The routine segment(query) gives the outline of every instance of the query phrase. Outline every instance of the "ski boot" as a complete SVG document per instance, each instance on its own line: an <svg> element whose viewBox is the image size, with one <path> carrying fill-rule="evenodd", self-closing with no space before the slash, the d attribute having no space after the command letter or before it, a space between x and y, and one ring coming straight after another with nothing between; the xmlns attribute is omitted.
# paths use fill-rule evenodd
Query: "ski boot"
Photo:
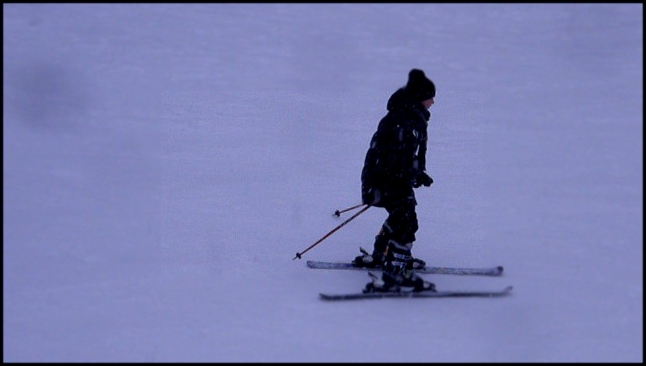
<svg viewBox="0 0 646 366"><path fill-rule="evenodd" d="M385 254L381 253L373 253L371 254L367 251L364 248L360 247L361 255L357 256L352 262L356 267L362 267L379 269L383 266L385 258Z"/></svg>
<svg viewBox="0 0 646 366"><path fill-rule="evenodd" d="M372 254L368 253L364 248L360 247L361 255L356 257L352 262L355 266L359 267L374 268L381 268L385 262L388 249L388 244L389 240L385 232L384 228L381 228L379 233L375 236L375 240L373 246L373 250Z"/></svg>
<svg viewBox="0 0 646 366"><path fill-rule="evenodd" d="M422 269L426 267L426 263L424 260L417 258L412 258L411 261L411 266L413 270Z"/></svg>
<svg viewBox="0 0 646 366"><path fill-rule="evenodd" d="M380 292L408 292L436 291L435 284L424 280L422 277L409 270L408 273L394 274L383 272L381 277L371 272L369 274L372 280L366 286L363 290L363 293Z"/></svg>

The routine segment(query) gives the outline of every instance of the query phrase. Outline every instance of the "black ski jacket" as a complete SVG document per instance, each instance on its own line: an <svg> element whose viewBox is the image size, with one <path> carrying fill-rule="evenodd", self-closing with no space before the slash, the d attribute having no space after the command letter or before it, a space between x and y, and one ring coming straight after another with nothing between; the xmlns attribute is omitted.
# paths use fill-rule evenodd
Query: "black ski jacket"
<svg viewBox="0 0 646 366"><path fill-rule="evenodd" d="M402 87L392 94L387 103L388 113L381 120L376 131L372 137L361 174L362 197L363 203L372 204L376 194L380 195L381 201L374 205L380 207L388 206L399 193L412 192L413 180L418 173L426 171L427 128L430 115L429 111Z"/></svg>

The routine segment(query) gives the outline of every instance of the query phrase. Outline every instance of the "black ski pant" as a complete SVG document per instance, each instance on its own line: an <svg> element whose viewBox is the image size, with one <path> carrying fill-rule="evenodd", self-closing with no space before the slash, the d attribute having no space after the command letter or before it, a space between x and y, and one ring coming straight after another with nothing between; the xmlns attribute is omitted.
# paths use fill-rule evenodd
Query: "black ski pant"
<svg viewBox="0 0 646 366"><path fill-rule="evenodd" d="M405 187L398 190L388 192L389 202L384 207L387 211L389 215L383 224L379 233L376 238L374 246L375 254L379 253L383 253L387 250L393 254L397 253L403 255L411 255L412 244L416 239L415 233L418 231L418 221L415 209L417 203L415 197L414 192L412 187Z"/></svg>

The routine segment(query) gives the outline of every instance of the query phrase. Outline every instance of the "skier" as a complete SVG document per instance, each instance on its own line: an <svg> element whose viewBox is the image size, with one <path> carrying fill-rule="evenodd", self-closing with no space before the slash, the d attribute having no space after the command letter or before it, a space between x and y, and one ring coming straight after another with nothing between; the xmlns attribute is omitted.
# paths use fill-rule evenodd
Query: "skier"
<svg viewBox="0 0 646 366"><path fill-rule="evenodd" d="M412 271L416 268L424 267L426 263L422 260L413 258L411 251L418 226L417 216L415 211L416 201L413 189L422 186L430 187L434 180L426 173L427 128L430 115L429 108L433 105L436 92L434 83L420 69L413 69L409 72L407 84L393 93L387 103L387 114L381 120L370 142L361 175L361 184L362 200L364 204L385 208L388 216L375 239L373 252L371 254L362 249L362 253L353 260L355 266L374 268L383 267L381 279L373 276L373 282L367 284L364 292L398 291L402 287L413 287L414 291L435 291L435 285L425 281Z"/></svg>

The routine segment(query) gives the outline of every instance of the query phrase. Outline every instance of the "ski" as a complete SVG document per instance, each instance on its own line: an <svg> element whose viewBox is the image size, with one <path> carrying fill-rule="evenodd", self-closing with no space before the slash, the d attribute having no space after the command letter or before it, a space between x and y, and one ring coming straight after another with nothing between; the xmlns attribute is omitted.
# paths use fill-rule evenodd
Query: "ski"
<svg viewBox="0 0 646 366"><path fill-rule="evenodd" d="M439 267L427 266L416 270L417 273L422 274L437 274L460 275L471 275L494 276L500 276L503 272L503 266L473 268L467 267ZM348 270L355 270L372 271L379 270L379 268L358 267L349 262L336 262L316 261L308 260L306 265L310 268L321 269Z"/></svg>
<svg viewBox="0 0 646 366"><path fill-rule="evenodd" d="M438 291L434 292L430 291L414 292L410 291L394 292L353 293L345 294L330 294L320 293L320 299L328 301L350 300L367 299L396 298L432 298L455 297L484 297L488 298L493 297L501 297L510 294L513 287L509 286L502 290L494 291Z"/></svg>

